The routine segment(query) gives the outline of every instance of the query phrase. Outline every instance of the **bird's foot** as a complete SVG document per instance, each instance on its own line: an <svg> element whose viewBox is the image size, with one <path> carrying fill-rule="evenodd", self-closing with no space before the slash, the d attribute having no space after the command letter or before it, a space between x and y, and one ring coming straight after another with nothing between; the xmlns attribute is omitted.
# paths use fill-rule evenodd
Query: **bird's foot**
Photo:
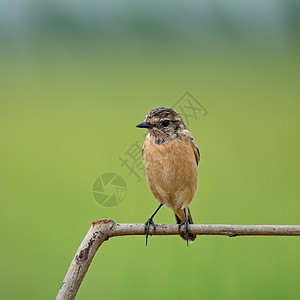
<svg viewBox="0 0 300 300"><path fill-rule="evenodd" d="M190 235L189 228L189 223L187 219L184 219L186 220L182 222L178 225L178 229L180 233L180 231L182 226L184 225L185 227L185 232L187 244L188 247L189 235Z"/></svg>
<svg viewBox="0 0 300 300"><path fill-rule="evenodd" d="M146 241L146 245L147 247L149 233L150 227L151 226L152 226L154 231L155 231L156 227L156 226L153 221L152 218L150 218L146 221L145 226L145 231Z"/></svg>

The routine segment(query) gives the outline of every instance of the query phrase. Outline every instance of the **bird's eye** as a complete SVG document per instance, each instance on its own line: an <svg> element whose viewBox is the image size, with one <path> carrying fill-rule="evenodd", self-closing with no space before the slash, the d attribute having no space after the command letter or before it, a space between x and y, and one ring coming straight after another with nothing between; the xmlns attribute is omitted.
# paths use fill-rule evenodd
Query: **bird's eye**
<svg viewBox="0 0 300 300"><path fill-rule="evenodd" d="M169 120L166 120L162 121L161 125L162 123L162 126L167 127L169 126L170 122Z"/></svg>

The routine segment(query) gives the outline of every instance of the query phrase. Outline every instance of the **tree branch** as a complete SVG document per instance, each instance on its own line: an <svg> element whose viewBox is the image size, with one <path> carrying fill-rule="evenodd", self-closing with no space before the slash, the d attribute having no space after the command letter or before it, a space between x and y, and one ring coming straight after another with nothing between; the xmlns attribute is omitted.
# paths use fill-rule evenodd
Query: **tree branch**
<svg viewBox="0 0 300 300"><path fill-rule="evenodd" d="M87 234L83 240L73 259L58 293L56 300L67 299L74 299L92 260L99 247L105 241L114 236L139 235L145 235L144 224L118 224L109 219L93 222ZM243 225L201 224L193 224L189 226L190 234L203 235L223 235L231 237L242 236L300 236L300 225ZM178 225L172 224L157 224L155 231L152 227L149 231L149 235L179 235ZM181 229L181 233L184 233L184 225Z"/></svg>

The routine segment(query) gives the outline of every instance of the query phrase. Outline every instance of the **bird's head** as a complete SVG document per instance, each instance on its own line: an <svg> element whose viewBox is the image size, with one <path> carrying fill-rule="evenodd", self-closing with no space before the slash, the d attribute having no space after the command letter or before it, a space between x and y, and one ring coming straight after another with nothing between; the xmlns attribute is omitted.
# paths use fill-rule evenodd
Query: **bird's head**
<svg viewBox="0 0 300 300"><path fill-rule="evenodd" d="M145 117L144 121L136 126L136 127L140 128L144 128L148 129L149 133L158 139L166 140L174 138L183 130L187 128L186 127L180 115L170 108L163 107L159 107L151 110Z"/></svg>

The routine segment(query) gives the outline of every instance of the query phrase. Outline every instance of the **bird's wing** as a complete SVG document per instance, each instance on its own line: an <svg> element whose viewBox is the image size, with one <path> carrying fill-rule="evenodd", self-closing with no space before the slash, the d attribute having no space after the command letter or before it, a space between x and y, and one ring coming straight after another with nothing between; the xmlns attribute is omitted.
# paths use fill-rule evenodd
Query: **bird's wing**
<svg viewBox="0 0 300 300"><path fill-rule="evenodd" d="M193 137L191 140L191 144L193 148L194 152L197 165L198 165L198 164L200 160L200 152L197 146L197 144L195 140L194 139Z"/></svg>

